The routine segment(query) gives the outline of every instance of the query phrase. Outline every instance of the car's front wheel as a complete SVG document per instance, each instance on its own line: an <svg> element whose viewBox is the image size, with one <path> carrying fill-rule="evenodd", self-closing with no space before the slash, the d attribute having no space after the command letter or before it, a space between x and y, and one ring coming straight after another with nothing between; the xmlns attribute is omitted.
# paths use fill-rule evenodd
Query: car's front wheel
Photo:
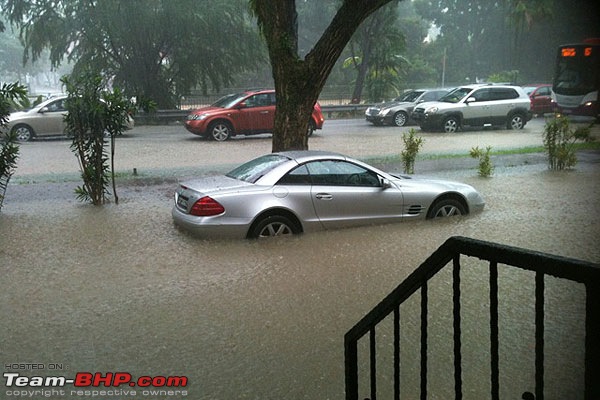
<svg viewBox="0 0 600 400"><path fill-rule="evenodd" d="M259 220L251 229L249 236L251 238L259 238L279 236L287 235L291 235L299 232L295 224L287 217L280 215L271 215Z"/></svg>
<svg viewBox="0 0 600 400"><path fill-rule="evenodd" d="M444 121L442 127L443 131L447 133L454 133L458 131L460 127L460 122L458 118L454 116L450 116L452 117L447 117Z"/></svg>
<svg viewBox="0 0 600 400"><path fill-rule="evenodd" d="M522 114L518 113L517 113L510 116L507 122L507 128L515 130L519 129L523 129L525 125L525 118Z"/></svg>
<svg viewBox="0 0 600 400"><path fill-rule="evenodd" d="M231 137L232 133L232 129L230 125L226 122L218 121L210 125L209 132L210 136L213 140L221 142L227 140Z"/></svg>
<svg viewBox="0 0 600 400"><path fill-rule="evenodd" d="M463 215L467 214L465 206L459 201L455 199L448 198L446 199L442 199L433 204L430 209L428 213L427 218L437 218L455 216Z"/></svg>
<svg viewBox="0 0 600 400"><path fill-rule="evenodd" d="M15 133L17 141L21 142L25 142L29 141L34 137L34 133L32 128L28 126L23 124L18 124L20 125L16 125L13 129L14 134Z"/></svg>
<svg viewBox="0 0 600 400"><path fill-rule="evenodd" d="M408 121L408 117L407 113L403 111L398 111L394 116L393 120L395 125L399 127L400 127L404 126L407 122Z"/></svg>

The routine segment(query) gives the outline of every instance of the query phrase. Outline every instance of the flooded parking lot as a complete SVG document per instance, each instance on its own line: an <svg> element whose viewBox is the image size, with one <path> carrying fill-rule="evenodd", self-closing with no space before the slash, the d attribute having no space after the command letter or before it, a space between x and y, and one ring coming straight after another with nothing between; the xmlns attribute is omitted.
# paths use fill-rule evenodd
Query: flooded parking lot
<svg viewBox="0 0 600 400"><path fill-rule="evenodd" d="M159 394L137 392L137 397L160 399L340 399L344 397L343 334L408 275L450 236L459 235L592 261L600 262L599 234L600 168L596 162L583 162L574 171L550 172L543 163L500 167L491 179L479 178L475 169L442 170L435 175L475 185L488 202L482 214L442 221L427 221L326 232L265 241L205 241L189 236L172 226L170 211L175 180L132 181L120 188L120 204L96 208L76 202L72 193L73 181L11 185L0 219L0 294L1 298L0 357L5 366L10 363L55 363L63 366L65 375L72 376L79 371L104 372L126 371L134 376L186 376L190 380L185 393ZM582 398L582 324L580 304L583 294L579 288L558 285L559 289L547 302L563 316L549 322L549 342L561 357L548 356L546 398ZM506 274L503 292L514 301L504 312L510 320L501 337L502 343L518 343L502 361L503 398L517 398L532 385L531 305L526 298L533 284L526 275ZM480 296L476 293L466 300L473 308L465 315L468 344L466 379L477 383L480 372L477 362L488 349L476 333L480 315ZM443 327L433 329L434 347L442 354L452 341ZM483 398L489 391L485 383L465 394L465 398ZM432 292L447 285L443 274L432 283ZM441 296L437 315L444 320L447 305ZM442 357L431 369L443 377ZM122 394L106 398L121 399L134 396Z"/></svg>

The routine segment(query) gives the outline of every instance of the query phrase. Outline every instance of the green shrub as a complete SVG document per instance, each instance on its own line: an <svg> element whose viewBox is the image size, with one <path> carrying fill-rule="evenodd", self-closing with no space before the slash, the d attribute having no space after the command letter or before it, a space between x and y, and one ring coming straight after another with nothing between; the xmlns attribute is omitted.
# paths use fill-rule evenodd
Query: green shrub
<svg viewBox="0 0 600 400"><path fill-rule="evenodd" d="M414 172L414 166L417 155L424 142L423 138L415 135L415 131L411 128L408 133L403 134L404 149L401 154L401 158L403 163L404 169L404 173L413 174Z"/></svg>
<svg viewBox="0 0 600 400"><path fill-rule="evenodd" d="M0 139L2 145L0 148L0 209L1 211L6 190L8 183L16 168L19 154L19 148L15 132L5 132ZM5 128L11 109L16 108L26 100L26 88L18 83L13 83L9 84L3 84L0 88L0 128Z"/></svg>
<svg viewBox="0 0 600 400"><path fill-rule="evenodd" d="M479 159L478 172L479 170L479 176L484 177L488 177L492 175L494 167L490 159L490 153L492 148L491 146L487 146L485 151L477 146L478 147L473 147L470 151L470 157Z"/></svg>
<svg viewBox="0 0 600 400"><path fill-rule="evenodd" d="M579 127L573 129L570 124L570 120L566 117L556 117L545 124L543 136L543 143L548 155L549 168L553 170L563 170L575 166L577 162L574 145L578 141L591 141L590 130L591 126Z"/></svg>
<svg viewBox="0 0 600 400"><path fill-rule="evenodd" d="M131 107L130 103L124 99L120 90L116 87L112 92L105 90L101 76L91 71L86 71L80 75L76 75L62 79L68 94L66 105L68 112L64 119L68 131L73 137L71 148L76 155L80 164L81 174L84 183L75 190L78 200L87 201L95 205L105 204L108 193L109 177L112 177L113 197L118 204L114 173L115 137L121 134L126 125L127 112ZM110 159L107 152L107 136L111 142L111 150ZM112 166L112 174L109 165L109 159Z"/></svg>

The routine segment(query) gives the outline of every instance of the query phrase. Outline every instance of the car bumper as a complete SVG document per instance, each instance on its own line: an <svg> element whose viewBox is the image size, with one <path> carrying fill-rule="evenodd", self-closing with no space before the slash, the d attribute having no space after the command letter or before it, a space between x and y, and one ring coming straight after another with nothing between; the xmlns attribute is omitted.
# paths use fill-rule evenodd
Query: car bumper
<svg viewBox="0 0 600 400"><path fill-rule="evenodd" d="M412 118L421 128L431 129L436 128L441 128L444 115L440 114L417 114L413 113Z"/></svg>
<svg viewBox="0 0 600 400"><path fill-rule="evenodd" d="M203 136L205 136L207 128L205 123L203 122L205 121L195 120L186 120L184 123L184 127L190 132L196 135Z"/></svg>
<svg viewBox="0 0 600 400"><path fill-rule="evenodd" d="M172 211L172 217L175 225L197 236L205 238L246 238L252 220L248 220L228 218L223 216L207 217L199 217L187 214L180 211L177 206L173 206Z"/></svg>

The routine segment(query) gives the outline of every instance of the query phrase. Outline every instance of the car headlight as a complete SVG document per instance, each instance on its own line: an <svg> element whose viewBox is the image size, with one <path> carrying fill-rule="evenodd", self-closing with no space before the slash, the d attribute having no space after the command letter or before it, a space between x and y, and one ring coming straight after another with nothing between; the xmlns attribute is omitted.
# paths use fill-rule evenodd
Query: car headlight
<svg viewBox="0 0 600 400"><path fill-rule="evenodd" d="M379 115L384 116L386 116L390 111L390 109L382 109L379 113Z"/></svg>
<svg viewBox="0 0 600 400"><path fill-rule="evenodd" d="M426 114L435 114L439 110L438 107L434 106L427 108L425 111Z"/></svg>
<svg viewBox="0 0 600 400"><path fill-rule="evenodd" d="M192 114L188 115L188 120L202 120L206 118L207 118L208 115L206 114Z"/></svg>

